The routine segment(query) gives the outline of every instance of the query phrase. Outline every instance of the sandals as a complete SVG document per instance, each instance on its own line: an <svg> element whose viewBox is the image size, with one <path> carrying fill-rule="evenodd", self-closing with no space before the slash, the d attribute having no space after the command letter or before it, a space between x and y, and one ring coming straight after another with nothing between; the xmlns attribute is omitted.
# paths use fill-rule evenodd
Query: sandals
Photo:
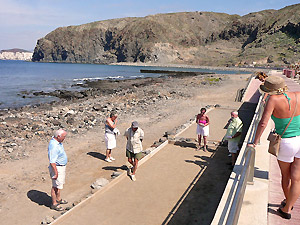
<svg viewBox="0 0 300 225"><path fill-rule="evenodd" d="M285 199L281 202L281 206L285 207L286 203L286 199ZM293 207L290 209L293 210Z"/></svg>
<svg viewBox="0 0 300 225"><path fill-rule="evenodd" d="M291 215L292 214L283 212L281 208L278 208L277 212L278 212L281 217L285 219L291 219Z"/></svg>
<svg viewBox="0 0 300 225"><path fill-rule="evenodd" d="M67 204L69 202L67 201L62 199L58 201L57 199L57 202L59 204Z"/></svg>
<svg viewBox="0 0 300 225"><path fill-rule="evenodd" d="M60 204L55 204L57 205L51 205L50 208L57 211L63 211L64 209L60 206L58 205Z"/></svg>

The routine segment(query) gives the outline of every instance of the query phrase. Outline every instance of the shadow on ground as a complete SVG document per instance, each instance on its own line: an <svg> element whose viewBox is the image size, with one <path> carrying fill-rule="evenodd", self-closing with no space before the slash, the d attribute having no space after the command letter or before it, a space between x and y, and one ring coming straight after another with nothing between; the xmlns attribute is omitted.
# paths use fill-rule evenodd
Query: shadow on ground
<svg viewBox="0 0 300 225"><path fill-rule="evenodd" d="M197 149L197 147L196 143L189 142L185 141L176 141L174 144L174 145L179 146L186 148L193 148Z"/></svg>
<svg viewBox="0 0 300 225"><path fill-rule="evenodd" d="M50 197L47 193L36 190L31 190L27 192L27 197L33 202L37 203L38 205L42 205L48 207L50 207L52 202L51 195Z"/></svg>
<svg viewBox="0 0 300 225"><path fill-rule="evenodd" d="M102 167L102 169L107 170L117 171L120 170L127 170L127 166L125 165L121 165L123 166L108 166Z"/></svg>
<svg viewBox="0 0 300 225"><path fill-rule="evenodd" d="M210 224L213 218L229 178L231 171L226 164L231 160L228 157L228 152L226 147L218 146L214 152L211 157L205 156L195 155L195 160L186 160L186 163L193 163L199 166L199 172L193 181L171 211L162 224L178 225L181 224L202 224L200 225ZM186 147L184 143L182 147Z"/></svg>
<svg viewBox="0 0 300 225"><path fill-rule="evenodd" d="M86 154L101 160L105 160L106 156L104 154L97 152L89 152Z"/></svg>

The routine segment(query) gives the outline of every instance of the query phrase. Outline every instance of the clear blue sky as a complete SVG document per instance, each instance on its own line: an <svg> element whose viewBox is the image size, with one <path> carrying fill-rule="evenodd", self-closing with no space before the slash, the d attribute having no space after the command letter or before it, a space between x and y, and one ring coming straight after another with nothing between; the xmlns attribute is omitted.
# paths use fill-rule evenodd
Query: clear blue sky
<svg viewBox="0 0 300 225"><path fill-rule="evenodd" d="M235 14L244 15L253 12L269 9L279 9L286 6L299 3L299 0L211 0L150 0L146 1L140 0L121 0L117 1L113 0L108 1L98 0L5 0L0 0L0 50L12 48L21 48L29 50L33 50L38 39L43 37L48 33L58 27L72 25L77 25L107 19L127 17L140 17L152 14L163 13L194 11L201 11L224 12L230 14Z"/></svg>

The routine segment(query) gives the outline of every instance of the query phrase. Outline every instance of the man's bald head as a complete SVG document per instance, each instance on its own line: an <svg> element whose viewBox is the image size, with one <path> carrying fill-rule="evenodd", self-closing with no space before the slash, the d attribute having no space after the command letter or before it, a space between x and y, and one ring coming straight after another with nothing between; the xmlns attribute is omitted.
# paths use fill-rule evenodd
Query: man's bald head
<svg viewBox="0 0 300 225"><path fill-rule="evenodd" d="M238 117L238 112L236 111L232 111L231 113L231 117L236 118Z"/></svg>
<svg viewBox="0 0 300 225"><path fill-rule="evenodd" d="M67 132L65 130L61 129L57 130L54 132L54 137L57 141L61 143L62 142L63 142L67 134Z"/></svg>

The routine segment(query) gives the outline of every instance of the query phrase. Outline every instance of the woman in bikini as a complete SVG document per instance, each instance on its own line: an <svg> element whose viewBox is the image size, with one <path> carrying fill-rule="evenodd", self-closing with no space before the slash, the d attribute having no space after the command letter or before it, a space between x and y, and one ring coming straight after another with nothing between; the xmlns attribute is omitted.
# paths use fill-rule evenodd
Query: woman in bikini
<svg viewBox="0 0 300 225"><path fill-rule="evenodd" d="M200 113L197 115L196 120L197 126L197 130L196 132L198 136L198 144L199 142L198 150L200 150L201 146L201 138L203 135L203 143L204 141L203 151L206 151L207 149L207 137L209 134L209 117L204 113L206 113L206 109L205 108L201 108Z"/></svg>

